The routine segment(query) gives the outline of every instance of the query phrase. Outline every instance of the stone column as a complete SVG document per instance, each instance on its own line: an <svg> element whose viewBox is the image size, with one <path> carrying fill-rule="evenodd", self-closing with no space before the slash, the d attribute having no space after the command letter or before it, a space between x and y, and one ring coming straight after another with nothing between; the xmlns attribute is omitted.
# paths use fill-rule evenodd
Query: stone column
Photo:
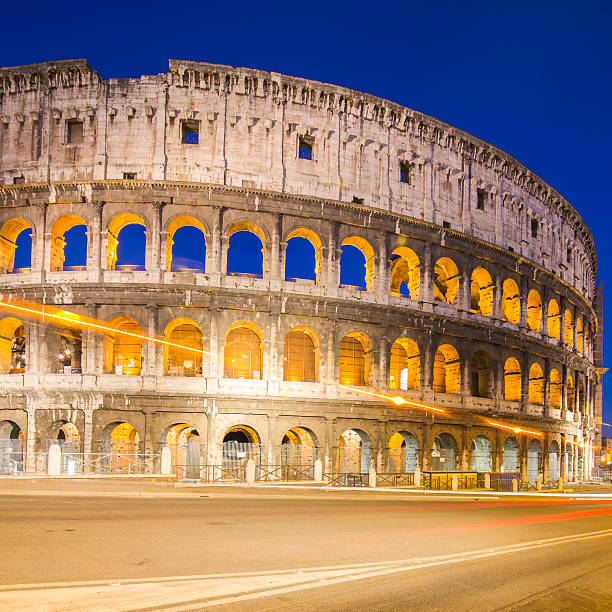
<svg viewBox="0 0 612 612"><path fill-rule="evenodd" d="M460 469L463 471L469 471L470 467L470 460L471 438L471 429L468 425L462 428L461 444L461 448L460 452L461 454Z"/></svg>
<svg viewBox="0 0 612 612"><path fill-rule="evenodd" d="M323 465L323 469L324 473L330 473L335 470L337 471L337 467L334 464L336 460L335 455L337 442L334 438L334 431L335 419L326 416L325 425L325 443Z"/></svg>
<svg viewBox="0 0 612 612"><path fill-rule="evenodd" d="M567 479L567 449L565 436L562 436L560 443L560 476L563 480L565 483Z"/></svg>
<svg viewBox="0 0 612 612"><path fill-rule="evenodd" d="M36 457L35 453L36 435L36 421L35 417L36 405L37 402L33 398L28 396L27 401L26 414L27 412L27 426L25 444L25 464L24 473L30 475L34 474L36 471Z"/></svg>
<svg viewBox="0 0 612 612"><path fill-rule="evenodd" d="M270 248L265 250L270 253L270 258L271 260L269 266L265 267L269 269L270 279L270 289L274 291L280 290L281 282L280 244L282 232L282 214L276 213L273 216L271 244ZM264 274L268 272L267 269Z"/></svg>
<svg viewBox="0 0 612 612"><path fill-rule="evenodd" d="M432 261L431 247L428 243L423 250L422 255L422 259L420 271L420 299L423 304L431 304L434 299L434 264Z"/></svg>
<svg viewBox="0 0 612 612"><path fill-rule="evenodd" d="M378 348L379 352L378 357L378 371L377 376L374 377L374 384L383 389L389 388L389 372L390 350L390 342L387 337L383 336L379 339Z"/></svg>
<svg viewBox="0 0 612 612"><path fill-rule="evenodd" d="M529 359L529 352L523 352L521 362L521 411L523 414L527 412L529 401L529 370L530 366Z"/></svg>
<svg viewBox="0 0 612 612"><path fill-rule="evenodd" d="M432 444L431 435L431 426L428 424L423 424L421 428L422 430L422 441L419 449L420 461L420 469L423 471L429 471L431 468L431 448Z"/></svg>
<svg viewBox="0 0 612 612"><path fill-rule="evenodd" d="M329 327L326 339L327 345L327 358L326 377L325 382L329 385L335 385L337 377L336 354L339 354L339 344L341 340L338 336L337 329L337 322L329 318L328 323Z"/></svg>
<svg viewBox="0 0 612 612"><path fill-rule="evenodd" d="M103 202L93 202L92 205L93 212L91 221L88 225L87 232L87 253L86 268L88 281L93 282L100 282L100 271L102 268L102 222Z"/></svg>
<svg viewBox="0 0 612 612"><path fill-rule="evenodd" d="M519 325L521 329L521 332L528 328L527 320L529 287L529 280L524 276L520 278L520 283L519 287L520 291L520 299L519 297L520 306Z"/></svg>
<svg viewBox="0 0 612 612"><path fill-rule="evenodd" d="M377 266L375 282L377 294L377 302L380 304L389 304L390 286L390 263L388 259L387 239L386 232L383 235L378 237L377 243L378 253L375 259L378 265Z"/></svg>
<svg viewBox="0 0 612 612"><path fill-rule="evenodd" d="M341 251L338 247L338 222L332 222L329 227L328 248L327 273L327 284L325 289L327 296L334 297L338 295L339 277L339 259Z"/></svg>
<svg viewBox="0 0 612 612"><path fill-rule="evenodd" d="M421 389L423 389L427 392L432 392L433 370L434 351L435 349L432 336L428 334L425 341L422 354L423 358Z"/></svg>
<svg viewBox="0 0 612 612"><path fill-rule="evenodd" d="M494 288L493 286L492 305L492 317L496 322L503 320L502 304L503 296L503 292L501 279L497 273L493 279Z"/></svg>
<svg viewBox="0 0 612 612"><path fill-rule="evenodd" d="M223 213L224 209L221 207L213 207L212 220L211 235L207 237L206 254L205 271L211 280L211 284L218 285L220 281L220 277L225 274L226 269L222 265L222 252L223 248L222 241L222 231Z"/></svg>

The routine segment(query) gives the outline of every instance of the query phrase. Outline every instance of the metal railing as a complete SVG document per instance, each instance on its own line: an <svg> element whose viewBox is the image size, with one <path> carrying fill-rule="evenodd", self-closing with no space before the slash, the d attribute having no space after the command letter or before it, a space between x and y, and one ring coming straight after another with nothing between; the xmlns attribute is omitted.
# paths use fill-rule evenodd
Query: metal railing
<svg viewBox="0 0 612 612"><path fill-rule="evenodd" d="M377 486L387 486L391 487L406 486L414 486L414 473L397 473L377 473Z"/></svg>
<svg viewBox="0 0 612 612"><path fill-rule="evenodd" d="M329 486L354 487L367 487L369 482L369 473L347 472L343 473L327 473L323 474L324 482Z"/></svg>

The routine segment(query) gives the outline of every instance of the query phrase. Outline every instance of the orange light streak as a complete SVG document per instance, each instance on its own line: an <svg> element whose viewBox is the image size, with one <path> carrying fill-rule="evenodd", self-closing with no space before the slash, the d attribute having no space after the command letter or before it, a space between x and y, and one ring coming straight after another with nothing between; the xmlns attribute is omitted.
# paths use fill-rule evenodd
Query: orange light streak
<svg viewBox="0 0 612 612"><path fill-rule="evenodd" d="M542 432L532 431L534 430L528 430L521 428L517 426L507 425L502 424L491 421L487 421L489 425L507 430L513 431L515 433L525 433L541 437L544 435Z"/></svg>
<svg viewBox="0 0 612 612"><path fill-rule="evenodd" d="M399 406L404 404L420 408L422 409L434 411L440 413L446 413L446 411L442 409L410 401L400 396L390 396L369 391L340 384L338 386L345 389L377 397L388 400Z"/></svg>
<svg viewBox="0 0 612 612"><path fill-rule="evenodd" d="M64 310L60 311L62 315L44 310L44 306L39 310L0 301L0 308L15 310L33 315L52 318L71 323L73 325L90 328L96 330L109 332L113 334L118 334L177 348L201 354L206 354L212 357L212 353L199 349L184 345L173 343L169 341L121 330L83 319L80 315Z"/></svg>

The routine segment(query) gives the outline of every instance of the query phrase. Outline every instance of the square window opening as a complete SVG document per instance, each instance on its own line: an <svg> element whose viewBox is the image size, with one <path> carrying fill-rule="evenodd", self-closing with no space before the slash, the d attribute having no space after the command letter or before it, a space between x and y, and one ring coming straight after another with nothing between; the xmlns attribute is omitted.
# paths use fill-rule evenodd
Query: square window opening
<svg viewBox="0 0 612 612"><path fill-rule="evenodd" d="M300 136L298 146L298 159L313 160L313 150L314 140L311 138L303 136Z"/></svg>
<svg viewBox="0 0 612 612"><path fill-rule="evenodd" d="M83 121L69 121L67 127L67 144L83 144Z"/></svg>
<svg viewBox="0 0 612 612"><path fill-rule="evenodd" d="M352 201L352 203L361 204L365 203L364 202L364 198L356 196L353 196Z"/></svg>
<svg viewBox="0 0 612 612"><path fill-rule="evenodd" d="M408 162L400 162L400 182L408 184L411 184L411 176L413 164Z"/></svg>
<svg viewBox="0 0 612 612"><path fill-rule="evenodd" d="M567 263L571 263L572 255L572 249L573 248L569 247L567 249L566 259Z"/></svg>
<svg viewBox="0 0 612 612"><path fill-rule="evenodd" d="M137 173L133 172L123 172L123 179L126 180L135 180L137 176Z"/></svg>
<svg viewBox="0 0 612 612"><path fill-rule="evenodd" d="M447 221L443 221L443 227L446 228L451 228L451 223Z"/></svg>
<svg viewBox="0 0 612 612"><path fill-rule="evenodd" d="M182 121L181 124L182 133L181 138L181 142L184 144L196 145L199 144L199 137L200 121Z"/></svg>
<svg viewBox="0 0 612 612"><path fill-rule="evenodd" d="M13 184L17 185L18 184L23 184L25 183L25 179L23 176L13 177Z"/></svg>
<svg viewBox="0 0 612 612"><path fill-rule="evenodd" d="M485 189L478 189L477 192L477 209L480 210L486 210L487 202L487 197L488 195Z"/></svg>

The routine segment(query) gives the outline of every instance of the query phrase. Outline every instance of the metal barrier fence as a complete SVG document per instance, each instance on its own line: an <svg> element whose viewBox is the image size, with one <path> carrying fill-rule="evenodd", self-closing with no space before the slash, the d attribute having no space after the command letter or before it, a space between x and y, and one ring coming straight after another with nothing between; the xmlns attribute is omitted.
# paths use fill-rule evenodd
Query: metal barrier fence
<svg viewBox="0 0 612 612"><path fill-rule="evenodd" d="M324 483L330 486L355 487L367 487L369 483L369 472L362 473L354 472L345 472L343 473L327 473L323 474Z"/></svg>
<svg viewBox="0 0 612 612"><path fill-rule="evenodd" d="M392 487L405 486L414 486L414 473L400 473L394 472L392 473L377 473L377 486L388 486Z"/></svg>
<svg viewBox="0 0 612 612"><path fill-rule="evenodd" d="M478 473L474 472L424 472L422 475L422 482L423 488L433 490L453 490L453 477L457 477L457 483L458 489L474 489L478 488Z"/></svg>

